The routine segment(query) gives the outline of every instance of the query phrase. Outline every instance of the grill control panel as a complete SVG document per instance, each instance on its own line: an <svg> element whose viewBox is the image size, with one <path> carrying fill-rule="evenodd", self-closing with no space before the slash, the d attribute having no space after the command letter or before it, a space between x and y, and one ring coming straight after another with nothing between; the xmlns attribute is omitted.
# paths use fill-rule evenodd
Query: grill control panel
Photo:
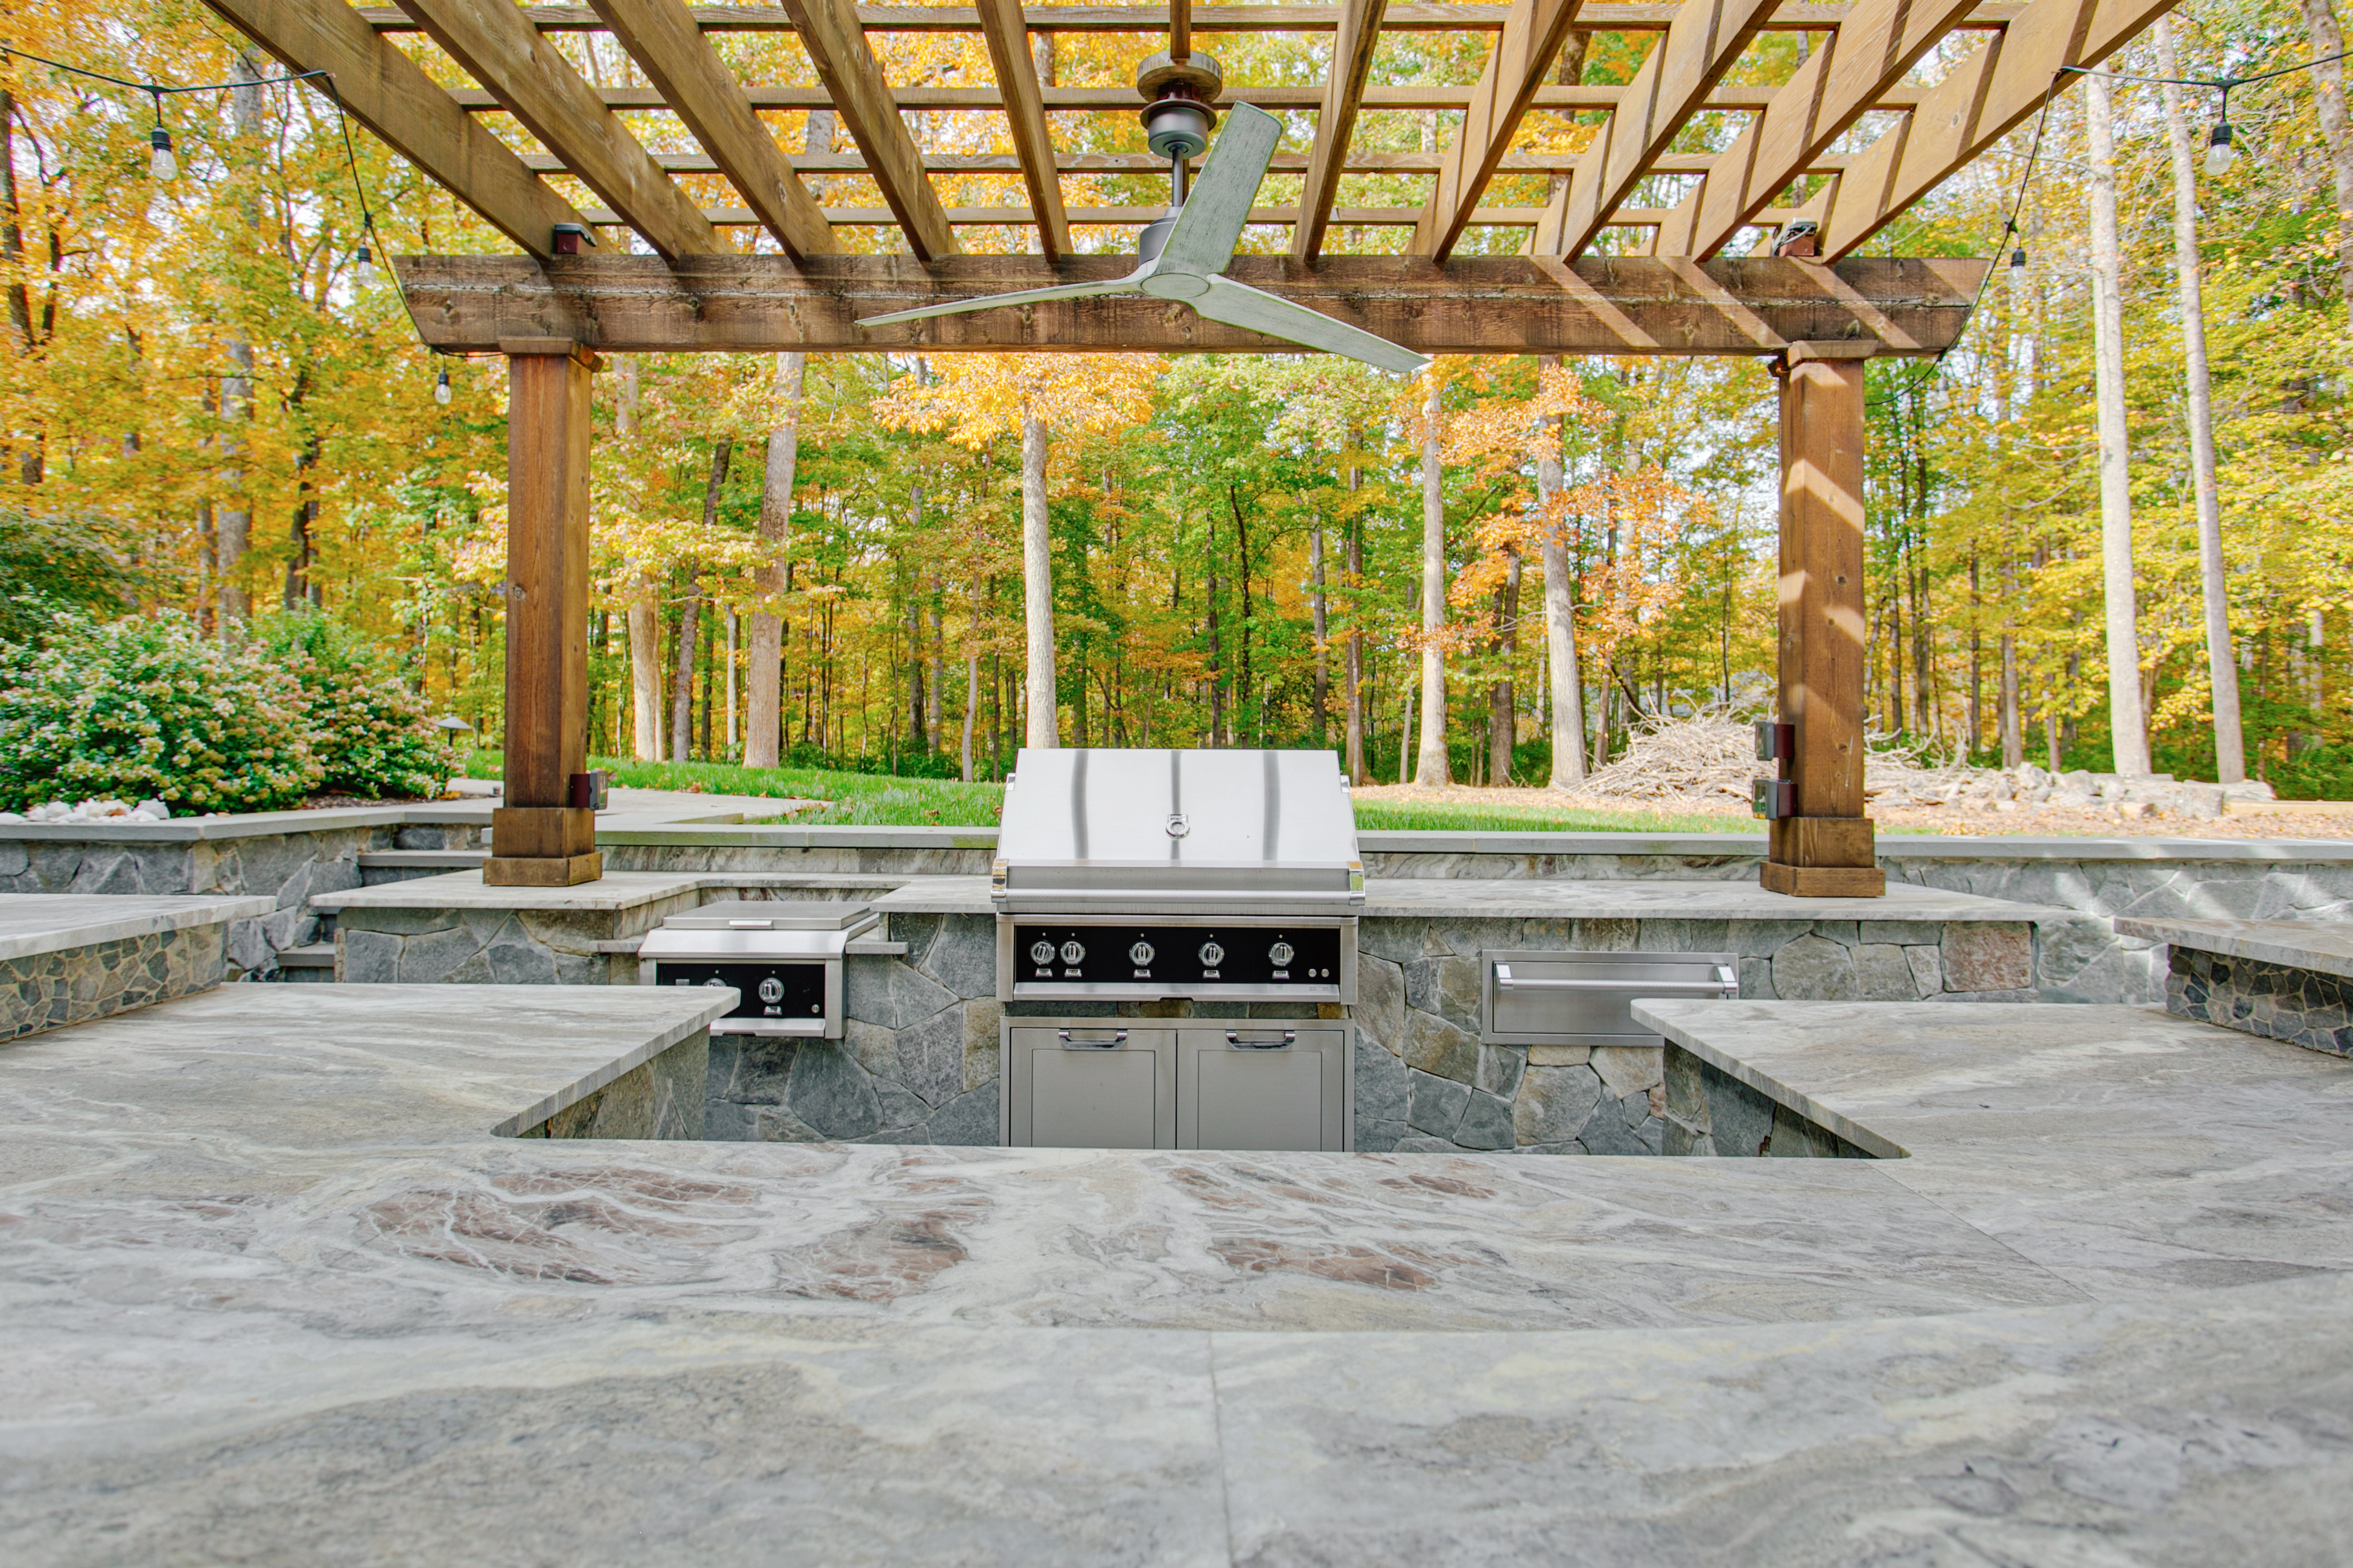
<svg viewBox="0 0 2353 1568"><path fill-rule="evenodd" d="M738 1006L728 1016L784 1021L824 1019L826 963L759 962L704 963L663 960L656 963L654 984L664 985L733 986L739 994ZM723 1025L713 1025L714 1032L726 1033Z"/></svg>
<svg viewBox="0 0 2353 1568"><path fill-rule="evenodd" d="M1187 985L1323 988L1341 984L1342 931L1329 927L1173 925L1058 925L1043 921L1016 921L1012 944L1018 982L1145 986L1181 994Z"/></svg>

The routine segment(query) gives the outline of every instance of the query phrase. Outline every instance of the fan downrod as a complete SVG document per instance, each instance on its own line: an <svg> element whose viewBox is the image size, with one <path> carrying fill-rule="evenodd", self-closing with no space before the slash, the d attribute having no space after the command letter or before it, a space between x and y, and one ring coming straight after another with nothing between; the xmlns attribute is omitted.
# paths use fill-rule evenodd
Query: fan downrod
<svg viewBox="0 0 2353 1568"><path fill-rule="evenodd" d="M1139 256L1145 262L1158 258L1186 201L1188 163L1206 151L1217 117L1211 106L1224 88L1222 70L1214 58L1197 49L1179 60L1165 50L1145 58L1137 68L1136 84L1140 94L1150 100L1141 113L1150 152L1170 162L1170 204L1168 212L1145 227L1139 237Z"/></svg>

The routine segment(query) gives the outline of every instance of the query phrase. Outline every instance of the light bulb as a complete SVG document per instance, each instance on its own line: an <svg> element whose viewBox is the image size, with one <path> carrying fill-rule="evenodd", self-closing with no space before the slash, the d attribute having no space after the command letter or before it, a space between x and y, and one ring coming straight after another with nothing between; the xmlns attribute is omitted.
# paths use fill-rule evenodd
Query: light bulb
<svg viewBox="0 0 2353 1568"><path fill-rule="evenodd" d="M379 280L379 272L374 261L370 247L364 241L358 248L356 257L355 279L356 286L363 289L374 289Z"/></svg>
<svg viewBox="0 0 2353 1568"><path fill-rule="evenodd" d="M2008 283L2010 291L2014 296L2022 290L2028 279L2028 258L2023 247L2013 248L2006 269Z"/></svg>
<svg viewBox="0 0 2353 1568"><path fill-rule="evenodd" d="M452 397L452 389L448 373L446 368L438 371L433 394L436 403L445 406L450 404Z"/></svg>
<svg viewBox="0 0 2353 1568"><path fill-rule="evenodd" d="M2232 128L2226 120L2219 121L2212 129L2203 162L2205 173L2210 176L2220 177L2228 173L2235 159Z"/></svg>
<svg viewBox="0 0 2353 1568"><path fill-rule="evenodd" d="M156 126L151 133L150 177L156 182L168 182L176 179L178 168L174 153L170 132L162 126Z"/></svg>

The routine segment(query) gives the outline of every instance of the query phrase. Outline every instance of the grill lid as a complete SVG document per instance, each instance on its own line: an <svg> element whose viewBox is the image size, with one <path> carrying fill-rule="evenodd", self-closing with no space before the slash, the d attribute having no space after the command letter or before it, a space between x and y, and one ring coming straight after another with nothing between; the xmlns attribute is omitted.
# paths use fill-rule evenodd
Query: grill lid
<svg viewBox="0 0 2353 1568"><path fill-rule="evenodd" d="M1199 906L1228 900L1263 908L1267 900L1344 913L1362 901L1362 877L1351 797L1334 754L1319 751L1024 749L1007 789L993 890L1002 910Z"/></svg>
<svg viewBox="0 0 2353 1568"><path fill-rule="evenodd" d="M664 919L663 929L699 931L850 931L876 919L867 902L851 900L732 900L714 901Z"/></svg>

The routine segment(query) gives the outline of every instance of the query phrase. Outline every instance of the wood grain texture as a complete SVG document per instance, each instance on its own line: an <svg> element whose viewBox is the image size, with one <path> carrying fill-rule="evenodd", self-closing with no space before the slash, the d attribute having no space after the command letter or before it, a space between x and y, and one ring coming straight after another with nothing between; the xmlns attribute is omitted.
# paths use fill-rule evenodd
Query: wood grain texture
<svg viewBox="0 0 2353 1568"><path fill-rule="evenodd" d="M1861 818L1864 809L1863 685L1864 603L1864 363L1861 359L1824 360L1789 364L1781 392L1778 630L1778 718L1795 726L1795 752L1787 765L1800 818Z"/></svg>
<svg viewBox="0 0 2353 1568"><path fill-rule="evenodd" d="M714 230L557 50L506 0L408 0L407 7L445 50L545 145L560 152L570 168L666 258L712 253L725 247Z"/></svg>
<svg viewBox="0 0 2353 1568"><path fill-rule="evenodd" d="M1166 162L1148 153L1063 152L1054 158L1059 172L1166 174ZM1338 164L1340 173L1435 173L1443 159L1443 153L1413 151L1394 152L1356 149ZM931 174L1016 174L1024 171L1020 156L1010 153L925 153L923 163ZM1498 174L1573 172L1577 153L1507 153L1499 163ZM794 169L804 173L854 174L866 171L863 156L855 152L792 155ZM661 168L675 173L719 173L719 164L707 152L654 152L649 154ZM1716 153L1669 152L1654 162L1654 172L1706 173L1716 164ZM1277 152L1269 163L1270 174L1304 174L1310 166L1310 154ZM1852 160L1847 154L1823 153L1811 160L1801 174L1843 170ZM527 168L540 174L565 173L562 159L551 154L524 154L522 161Z"/></svg>
<svg viewBox="0 0 2353 1568"><path fill-rule="evenodd" d="M1715 161L1705 181L1677 207L1677 216L1657 237L1659 253L1712 258L1796 178L1799 177L1947 33L1975 0L1862 0L1849 23L1814 50L1767 106Z"/></svg>
<svg viewBox="0 0 2353 1568"><path fill-rule="evenodd" d="M1553 199L1554 216L1539 228L1534 246L1538 253L1578 258L1607 224L1609 213L1624 200L1683 126L1704 107L1717 79L1729 69L1775 8L1775 0L1689 0L1629 83L1623 97L1588 148L1577 172Z"/></svg>
<svg viewBox="0 0 2353 1568"><path fill-rule="evenodd" d="M1406 86L1369 86L1362 106L1367 110L1463 110L1471 100L1473 86L1429 83ZM902 86L891 89L892 100L901 110L1001 110L1002 96L995 87L950 88ZM1117 87L1050 87L1040 89L1047 110L1134 113L1142 106L1131 89ZM1220 110L1243 101L1269 110L1320 108L1324 89L1321 87L1275 86L1229 89L1213 102ZM1542 87L1533 101L1535 108L1566 110L1614 108L1628 90L1620 86L1589 85ZM830 107L831 100L823 87L748 86L744 90L755 110L787 110ZM1711 110L1757 110L1767 106L1778 89L1771 86L1720 84L1710 91L1703 107ZM669 104L659 89L608 86L592 89L601 105L613 109L663 109ZM1890 89L1873 108L1890 110L1914 109L1926 95L1927 89L1905 85ZM494 96L478 89L451 89L448 95L464 109L488 113L503 107Z"/></svg>
<svg viewBox="0 0 2353 1568"><path fill-rule="evenodd" d="M757 118L733 75L694 24L681 0L592 0L616 38L669 100L717 170L729 179L769 233L795 258L838 250L826 219L792 165Z"/></svg>
<svg viewBox="0 0 2353 1568"><path fill-rule="evenodd" d="M959 257L927 267L905 256L832 256L794 266L780 258L732 255L667 266L652 257L564 258L542 266L510 258L394 258L394 266L418 329L428 346L456 351L489 349L501 337L567 336L603 351L857 352L886 349L1182 352L1283 347L1164 301L1109 297L950 316L870 331L855 325L860 317L1020 289L1122 277L1133 262L1127 257L1084 257L1052 265L1035 256ZM1940 353L1957 338L1989 260L1852 258L1834 267L1748 258L1707 262L1589 258L1573 265L1539 258L1457 258L1442 268L1404 257L1332 257L1308 267L1284 258L1237 257L1228 274L1425 353L1560 353L1767 354L1801 339L1866 342L1892 353Z"/></svg>
<svg viewBox="0 0 2353 1568"><path fill-rule="evenodd" d="M1021 174L1027 185L1043 254L1050 258L1072 253L1060 184L1059 168L1020 0L982 0L978 9Z"/></svg>
<svg viewBox="0 0 2353 1568"><path fill-rule="evenodd" d="M1315 140L1302 170L1305 175L1300 205L1303 218L1295 230L1289 253L1297 260L1312 261L1321 251L1340 174L1349 171L1348 161L1355 128L1378 43L1387 0L1341 0L1332 61L1317 118ZM1270 172L1292 172L1280 153Z"/></svg>
<svg viewBox="0 0 2353 1568"><path fill-rule="evenodd" d="M2056 89L2064 89L2066 68L2098 65L2171 8L2177 0L2036 0L2007 30L1951 68L1901 131L1879 138L1841 178L1834 196L1821 206L1822 254L1834 258L1850 254L1890 221L2012 129L2037 112Z"/></svg>
<svg viewBox="0 0 2353 1568"><path fill-rule="evenodd" d="M337 95L353 118L531 254L552 256L554 225L587 222L571 205L533 175L522 162L401 51L375 37L356 13L345 6L305 4L301 0L206 0L212 9L293 71L325 70L332 73Z"/></svg>
<svg viewBox="0 0 2353 1568"><path fill-rule="evenodd" d="M925 260L958 254L960 250L937 196L923 169L921 155L901 116L892 89L865 37L854 6L849 0L787 0L786 9L839 117L865 155L869 173L897 218L915 256Z"/></svg>
<svg viewBox="0 0 2353 1568"><path fill-rule="evenodd" d="M508 538L503 800L507 807L568 808L569 775L586 770L587 700L586 638L589 554L590 370L576 354L532 353L510 357ZM494 832L493 845L500 853L575 854L590 846L530 850ZM506 338L571 335L508 332Z"/></svg>
<svg viewBox="0 0 2353 1568"><path fill-rule="evenodd" d="M1502 156L1509 150L1523 118L1549 71L1579 6L1579 0L1518 0L1489 55L1447 152L1412 241L1411 251L1443 262L1472 219L1478 201Z"/></svg>
<svg viewBox="0 0 2353 1568"><path fill-rule="evenodd" d="M1420 223L1422 209L1410 207L1337 208L1328 215L1330 223L1345 227L1412 227ZM1072 225L1140 226L1166 215L1165 205L1065 208L1065 217ZM1034 225L1037 216L1029 206L951 206L944 209L951 224L959 226L1024 226ZM1474 209L1472 221L1477 225L1534 228L1545 219L1546 209L1536 207ZM837 226L898 226L898 216L887 208L824 208L825 220ZM762 227L760 216L748 208L712 207L701 209L706 220L715 226ZM1622 208L1611 215L1610 225L1641 227L1660 226L1674 216L1666 209ZM1255 207L1247 220L1253 225L1293 226L1301 220L1299 209L1292 207ZM618 223L617 215L607 208L590 207L586 212L596 223ZM1759 224L1777 223L1794 214L1771 207L1756 216Z"/></svg>

